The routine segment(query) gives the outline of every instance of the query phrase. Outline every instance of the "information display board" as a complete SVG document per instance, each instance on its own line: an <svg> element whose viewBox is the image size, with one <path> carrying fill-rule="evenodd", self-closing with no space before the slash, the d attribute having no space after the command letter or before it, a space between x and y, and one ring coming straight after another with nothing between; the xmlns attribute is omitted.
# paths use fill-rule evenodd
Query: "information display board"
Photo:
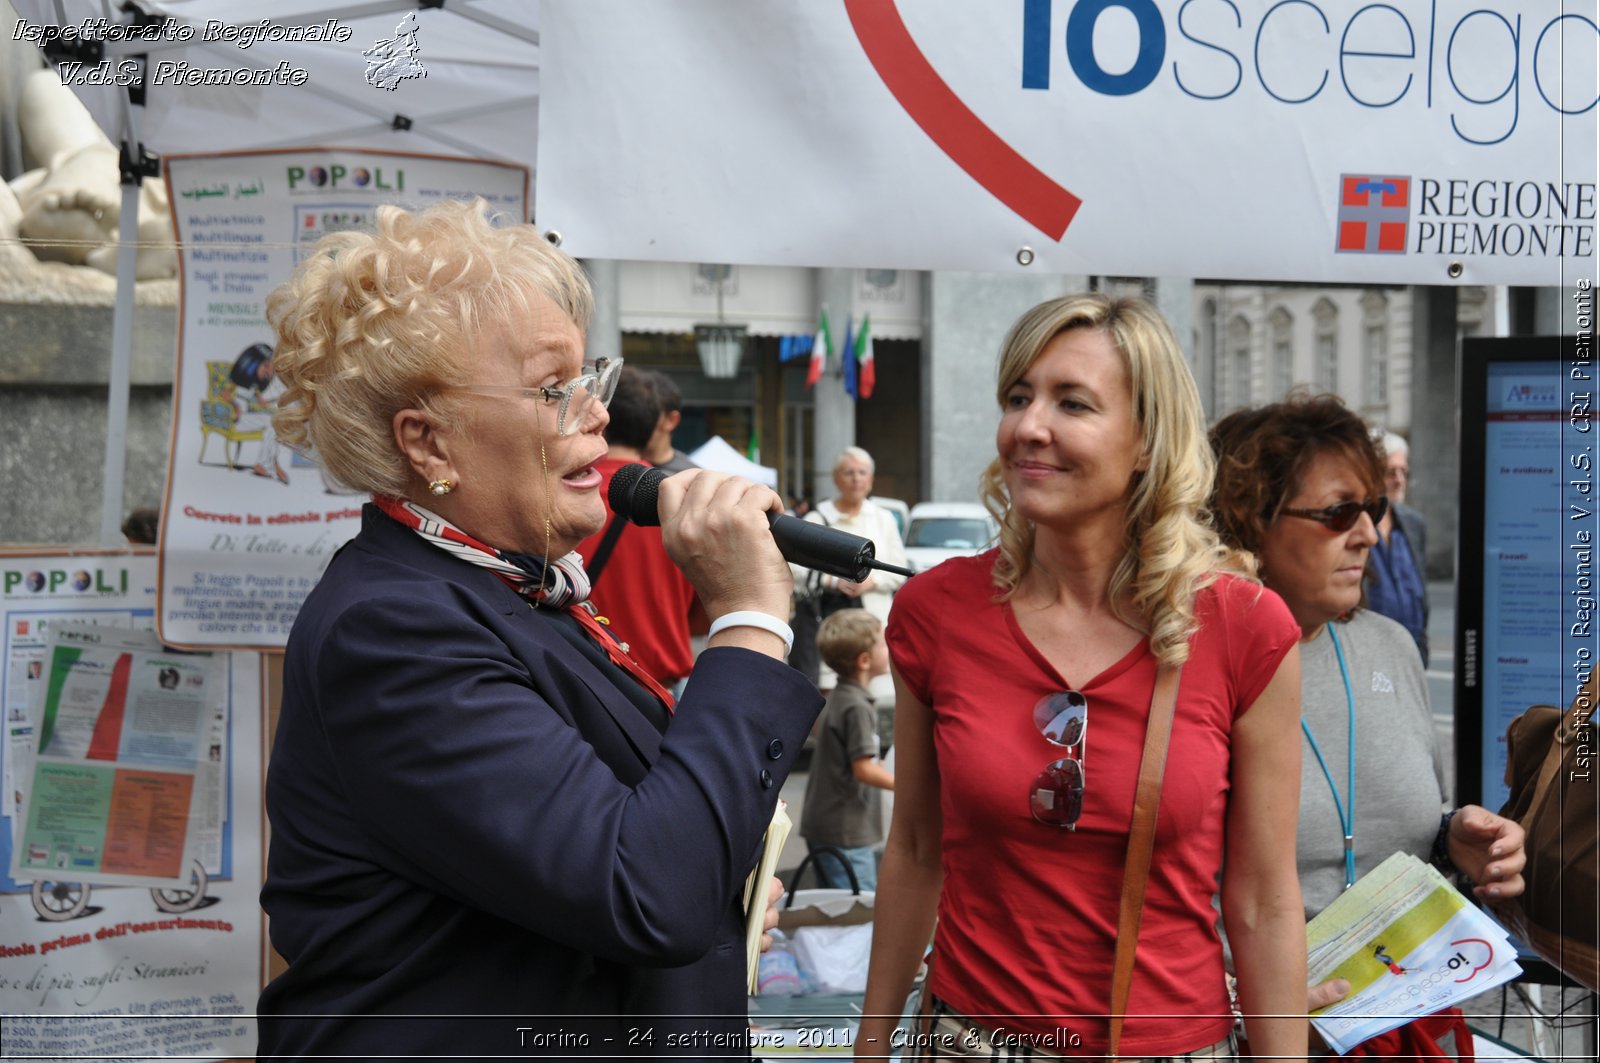
<svg viewBox="0 0 1600 1063"><path fill-rule="evenodd" d="M1456 644L1456 754L1458 801L1498 809L1505 802L1506 728L1517 715L1533 704L1568 705L1592 667L1596 653L1594 552L1597 533L1593 402L1595 370L1592 323L1572 337L1465 339L1462 346L1460 546ZM1582 285L1573 294L1580 302L1580 321L1592 319L1592 290Z"/></svg>

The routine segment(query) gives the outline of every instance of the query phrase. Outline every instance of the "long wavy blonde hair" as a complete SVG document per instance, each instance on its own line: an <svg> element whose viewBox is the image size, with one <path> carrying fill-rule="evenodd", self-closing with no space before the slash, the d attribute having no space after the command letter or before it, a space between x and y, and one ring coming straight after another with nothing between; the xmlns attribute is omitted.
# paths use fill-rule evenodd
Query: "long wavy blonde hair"
<svg viewBox="0 0 1600 1063"><path fill-rule="evenodd" d="M272 423L281 441L301 451L313 449L327 472L348 487L393 496L405 495L416 478L393 438L392 420L400 409L418 408L443 424L460 425L469 413L447 390L467 383L477 336L507 322L537 294L545 295L584 332L592 314L592 291L580 266L526 224L494 225L484 200L446 201L414 213L390 206L378 207L374 232L341 232L322 238L286 283L268 296L266 316L278 335L272 367L284 386Z"/></svg>
<svg viewBox="0 0 1600 1063"><path fill-rule="evenodd" d="M1109 592L1117 617L1150 637L1152 652L1163 663L1180 664L1188 657L1189 641L1196 628L1194 598L1222 572L1248 575L1247 560L1221 543L1210 525L1206 504L1212 487L1213 465L1197 389L1179 346L1167 322L1145 300L1092 293L1054 298L1026 312L1009 330L1000 353L996 394L1000 405L1054 337L1073 328L1104 331L1125 361L1146 469L1132 478L1128 496L1125 553L1113 572ZM992 574L1002 601L1013 597L1032 564L1036 527L1014 509L997 456L980 479L982 500L1000 524L999 555Z"/></svg>

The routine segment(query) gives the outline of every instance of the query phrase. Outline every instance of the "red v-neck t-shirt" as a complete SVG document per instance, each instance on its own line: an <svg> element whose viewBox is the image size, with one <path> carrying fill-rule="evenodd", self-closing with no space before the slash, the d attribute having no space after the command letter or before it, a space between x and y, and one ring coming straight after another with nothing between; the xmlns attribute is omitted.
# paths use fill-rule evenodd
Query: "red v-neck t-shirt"
<svg viewBox="0 0 1600 1063"><path fill-rule="evenodd" d="M1085 796L1077 830L1070 832L1033 820L1027 796L1039 770L1064 754L1036 730L1031 713L1039 699L1068 688L1066 680L1024 635L1009 604L997 603L990 575L997 550L952 560L905 583L894 604L887 636L894 663L913 694L932 709L943 827L943 872L932 990L953 1010L991 1025L1052 1040L1034 1042L1043 1051L1070 1054L1104 1051L1120 892L1136 779L1157 666L1146 639L1096 677L1072 677L1089 703L1083 750ZM1276 594L1246 580L1224 575L1195 601L1200 625L1182 674L1164 781L1131 994L1120 1050L1125 1056L1163 1056L1206 1046L1226 1037L1231 1021L1213 899L1222 862L1232 726L1260 694L1301 632ZM1074 1047L1062 1030L1082 1039Z"/></svg>

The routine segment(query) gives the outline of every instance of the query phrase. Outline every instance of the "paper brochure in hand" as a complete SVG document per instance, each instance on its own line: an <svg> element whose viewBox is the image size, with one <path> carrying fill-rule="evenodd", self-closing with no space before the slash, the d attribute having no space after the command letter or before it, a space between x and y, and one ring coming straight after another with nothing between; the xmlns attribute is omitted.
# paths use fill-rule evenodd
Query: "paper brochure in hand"
<svg viewBox="0 0 1600 1063"><path fill-rule="evenodd" d="M748 994L755 995L758 987L760 944L768 902L767 885L775 875L780 855L792 828L792 823L786 811L786 801L779 800L765 837L760 861L747 880L744 896L746 919L746 937Z"/></svg>
<svg viewBox="0 0 1600 1063"><path fill-rule="evenodd" d="M1348 980L1352 989L1346 998L1312 1015L1312 1023L1331 1048L1342 1054L1356 1044L1505 983L1520 973L1515 950L1502 929L1453 887L1436 869L1412 856L1398 852L1363 877L1307 925L1308 979L1312 986L1336 977Z"/></svg>

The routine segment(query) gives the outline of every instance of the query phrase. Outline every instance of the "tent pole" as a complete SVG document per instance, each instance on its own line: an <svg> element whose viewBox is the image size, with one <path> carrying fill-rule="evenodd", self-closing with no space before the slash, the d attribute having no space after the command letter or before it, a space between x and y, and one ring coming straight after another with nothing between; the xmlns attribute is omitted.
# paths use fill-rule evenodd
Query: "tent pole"
<svg viewBox="0 0 1600 1063"><path fill-rule="evenodd" d="M121 527L126 463L126 444L131 375L131 355L138 245L138 216L141 190L137 179L129 180L125 174L122 186L122 201L119 225L116 297L114 307L111 359L107 405L107 424L100 534L100 546L111 547L122 545Z"/></svg>
<svg viewBox="0 0 1600 1063"><path fill-rule="evenodd" d="M137 275L138 229L142 179L160 172L152 168L156 160L145 151L133 107L144 103L143 71L138 83L117 94L120 131L119 173L122 193L118 232L117 281L114 309L111 360L108 380L106 445L99 544L108 548L124 544L120 533L127 458L127 430L131 375L131 356ZM101 7L109 21L115 21L109 0L102 0Z"/></svg>

